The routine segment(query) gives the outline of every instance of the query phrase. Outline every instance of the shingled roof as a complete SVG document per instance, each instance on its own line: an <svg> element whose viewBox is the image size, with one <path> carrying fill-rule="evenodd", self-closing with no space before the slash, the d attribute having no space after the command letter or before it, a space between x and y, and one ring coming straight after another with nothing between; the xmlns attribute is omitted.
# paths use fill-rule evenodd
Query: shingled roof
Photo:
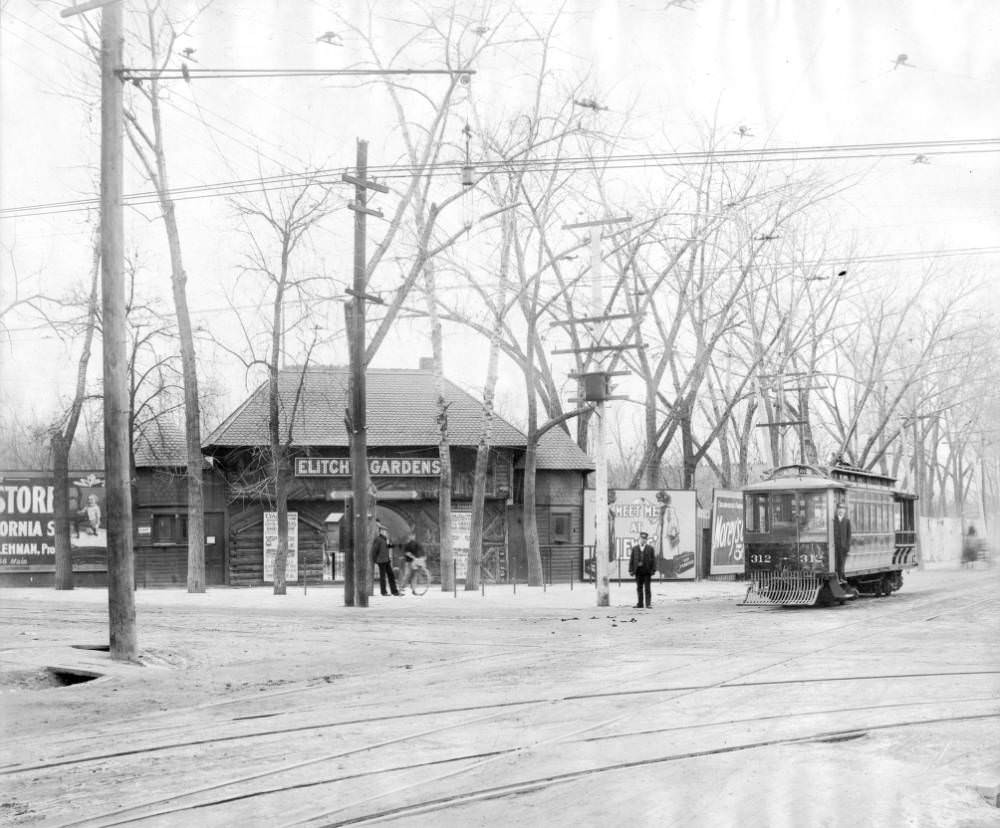
<svg viewBox="0 0 1000 828"><path fill-rule="evenodd" d="M156 467L187 467L186 446L184 432L177 424L163 419L157 419L144 426L142 430L134 439L135 464L137 468Z"/></svg>
<svg viewBox="0 0 1000 828"><path fill-rule="evenodd" d="M591 459L564 430L555 426L543 434L536 451L536 468L547 470L576 470L593 471L596 467Z"/></svg>
<svg viewBox="0 0 1000 828"><path fill-rule="evenodd" d="M434 373L428 370L369 369L366 373L367 442L369 446L437 446L440 438ZM349 371L343 367L282 370L279 374L279 387L282 435L287 434L287 425L301 382L301 397L298 403L293 431L293 443L302 446L327 447L347 447L349 442L344 420L350 405L348 389ZM267 444L268 390L265 382L203 441L205 449L260 445ZM454 445L475 446L478 442L482 419L482 403L446 379L443 391L447 408L449 441ZM498 416L494 423L492 445L506 447L525 447L526 435Z"/></svg>

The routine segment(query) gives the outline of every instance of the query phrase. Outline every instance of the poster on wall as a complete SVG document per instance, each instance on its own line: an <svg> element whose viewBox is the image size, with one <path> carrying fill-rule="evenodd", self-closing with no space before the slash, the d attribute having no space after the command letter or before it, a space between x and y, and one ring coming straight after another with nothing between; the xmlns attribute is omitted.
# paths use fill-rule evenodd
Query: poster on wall
<svg viewBox="0 0 1000 828"><path fill-rule="evenodd" d="M0 472L0 573L47 573L55 571L55 542L54 479L51 474L40 472ZM107 571L106 491L102 474L93 472L71 472L68 489L69 498L70 542L73 571Z"/></svg>
<svg viewBox="0 0 1000 828"><path fill-rule="evenodd" d="M272 583L274 579L274 567L278 544L278 524L276 512L263 512L263 581ZM286 583L298 582L298 517L297 512L287 512L288 544L285 572Z"/></svg>
<svg viewBox="0 0 1000 828"><path fill-rule="evenodd" d="M743 500L741 491L715 489L713 494L710 569L711 575L724 574L736 574L744 572L743 520Z"/></svg>
<svg viewBox="0 0 1000 828"><path fill-rule="evenodd" d="M609 514L611 559L609 573L613 579L628 579L628 564L631 547L637 543L641 532L646 532L655 549L657 564L656 577L671 579L694 579L696 572L695 566L697 501L696 492L687 490L616 489L609 491ZM584 545L594 545L596 521L593 490L586 490L584 505Z"/></svg>
<svg viewBox="0 0 1000 828"><path fill-rule="evenodd" d="M468 559L471 543L471 522L472 516L471 511L452 511L451 518L451 533L453 557L455 564L455 579L464 580L467 576Z"/></svg>

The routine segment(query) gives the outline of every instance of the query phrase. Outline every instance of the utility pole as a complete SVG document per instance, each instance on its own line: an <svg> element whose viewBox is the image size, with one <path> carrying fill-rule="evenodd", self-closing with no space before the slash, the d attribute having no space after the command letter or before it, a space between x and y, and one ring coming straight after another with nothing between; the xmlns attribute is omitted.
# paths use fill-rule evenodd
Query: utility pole
<svg viewBox="0 0 1000 828"><path fill-rule="evenodd" d="M594 428L595 472L595 498L596 530L595 541L597 606L604 607L610 605L609 572L609 549L607 477L606 429L605 424L606 404L604 398L596 401ZM601 279L602 256L601 251L602 229L599 224L591 228L590 250L591 282L591 314L598 317L603 311L603 301ZM595 325L591 345L598 345Z"/></svg>
<svg viewBox="0 0 1000 828"><path fill-rule="evenodd" d="M604 371L583 375L585 400L595 403L593 426L593 446L595 465L595 584L597 595L597 606L605 607L610 605L609 572L609 535L605 403L609 398L609 373ZM564 225L564 229L590 228L591 316L583 320L566 320L592 323L589 352L595 354L605 351L619 351L633 346L622 345L614 346L601 345L596 325L614 317L603 315L603 295L601 279L602 256L601 252L602 226L631 221L631 216Z"/></svg>
<svg viewBox="0 0 1000 828"><path fill-rule="evenodd" d="M127 336L125 314L123 219L123 113L121 72L123 43L121 4L116 2L103 6L101 26L101 241L104 428L106 491L107 559L110 643L110 655L115 660L134 661L137 657L134 593L134 573L129 448L129 410L127 360Z"/></svg>
<svg viewBox="0 0 1000 828"><path fill-rule="evenodd" d="M343 174L342 179L355 185L355 200L347 205L355 214L353 288L347 291L352 298L348 315L351 323L349 348L351 401L350 416L350 456L352 481L353 521L352 541L354 584L354 607L367 607L372 581L372 566L367 553L368 483L367 461L365 303L366 299L379 300L365 293L367 277L366 238L366 219L369 214L381 218L381 211L367 208L367 189L388 193L388 187L367 180L367 141L357 139L357 177Z"/></svg>

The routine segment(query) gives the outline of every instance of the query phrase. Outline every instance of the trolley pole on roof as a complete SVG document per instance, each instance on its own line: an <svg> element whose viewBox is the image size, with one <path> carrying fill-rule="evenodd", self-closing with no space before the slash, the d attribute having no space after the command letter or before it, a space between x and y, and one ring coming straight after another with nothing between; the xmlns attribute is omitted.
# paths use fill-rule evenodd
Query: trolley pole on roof
<svg viewBox="0 0 1000 828"><path fill-rule="evenodd" d="M357 139L357 177L343 174L342 179L355 185L355 200L347 205L355 213L353 289L348 291L352 298L349 303L350 335L350 383L351 399L349 423L350 455L353 502L352 550L354 581L354 607L367 607L372 580L372 568L367 551L368 505L367 428L366 424L365 299L377 299L366 294L367 263L366 252L366 216L371 215L382 218L381 211L367 208L367 189L388 193L388 188L367 179L367 141Z"/></svg>

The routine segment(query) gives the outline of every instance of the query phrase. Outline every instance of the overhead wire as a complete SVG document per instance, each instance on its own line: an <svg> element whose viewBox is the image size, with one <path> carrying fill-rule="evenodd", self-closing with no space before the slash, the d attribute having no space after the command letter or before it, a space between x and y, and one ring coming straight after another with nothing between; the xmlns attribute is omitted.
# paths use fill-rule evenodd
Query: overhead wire
<svg viewBox="0 0 1000 828"><path fill-rule="evenodd" d="M740 163L765 162L786 162L903 157L910 157L917 148L935 155L970 154L1000 152L1000 138L910 142L889 142L878 144L832 145L825 147L790 147L750 150L683 152L596 156L578 156L540 159L476 161L475 166L479 172L498 172L507 170L549 172L555 169L570 171L589 169L596 163L611 169L628 169L652 166L680 166L712 160ZM251 187L272 189L299 186L307 180L323 183L340 183L339 179L328 181L324 180L351 168L322 169L172 188L169 193L172 198L183 199L225 196ZM442 162L422 167L408 164L372 166L368 168L369 177L377 179L401 178L447 172L460 174L464 160ZM44 215L92 207L100 201L94 198L1 208L0 219ZM158 197L153 191L124 195L124 204L150 203Z"/></svg>
<svg viewBox="0 0 1000 828"><path fill-rule="evenodd" d="M214 69L200 68L184 65L184 68L123 68L117 71L124 81L157 79L164 80L181 80L188 82L197 79L201 80L239 78L324 77L339 76L432 75L474 75L476 70L466 69L264 69Z"/></svg>

